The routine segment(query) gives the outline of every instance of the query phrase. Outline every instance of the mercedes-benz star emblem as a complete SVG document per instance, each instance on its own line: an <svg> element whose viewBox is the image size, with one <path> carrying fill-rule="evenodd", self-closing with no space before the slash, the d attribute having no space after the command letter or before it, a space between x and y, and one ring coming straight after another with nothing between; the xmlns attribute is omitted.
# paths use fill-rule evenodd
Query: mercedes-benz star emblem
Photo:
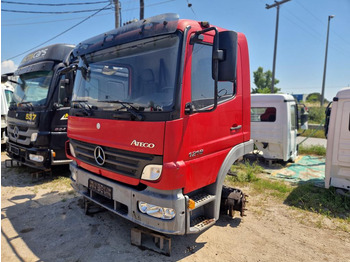
<svg viewBox="0 0 350 262"><path fill-rule="evenodd" d="M16 126L15 126L13 131L13 135L15 139L18 139L19 135L19 128Z"/></svg>
<svg viewBox="0 0 350 262"><path fill-rule="evenodd" d="M94 157L97 164L101 166L105 163L105 154L103 149L99 146L97 146L94 151Z"/></svg>

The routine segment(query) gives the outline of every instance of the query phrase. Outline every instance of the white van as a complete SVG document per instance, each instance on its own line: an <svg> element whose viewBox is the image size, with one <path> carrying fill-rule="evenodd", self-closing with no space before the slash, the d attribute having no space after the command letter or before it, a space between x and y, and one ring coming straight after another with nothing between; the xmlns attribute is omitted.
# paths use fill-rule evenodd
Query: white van
<svg viewBox="0 0 350 262"><path fill-rule="evenodd" d="M6 84L1 84L1 144L5 144L7 138L5 134L5 131L7 127L7 114L10 103L11 99L12 101L12 96L14 89L10 84L4 83Z"/></svg>
<svg viewBox="0 0 350 262"><path fill-rule="evenodd" d="M344 189L350 190L350 88L344 88L338 92L336 96L333 100L331 110L328 110L327 118L330 118L326 125L328 129L326 158L325 177L325 187L328 188L331 186Z"/></svg>
<svg viewBox="0 0 350 262"><path fill-rule="evenodd" d="M259 151L263 152L263 157L267 160L275 160L292 161L294 162L298 154L296 136L297 138L297 133L298 115L296 102L293 96L285 94L251 94L251 137L254 141L255 145Z"/></svg>

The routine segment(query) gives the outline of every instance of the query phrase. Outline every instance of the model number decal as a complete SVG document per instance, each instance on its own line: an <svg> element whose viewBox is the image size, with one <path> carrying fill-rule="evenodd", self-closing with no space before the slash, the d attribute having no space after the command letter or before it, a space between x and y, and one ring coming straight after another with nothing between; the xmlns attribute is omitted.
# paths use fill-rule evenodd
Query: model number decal
<svg viewBox="0 0 350 262"><path fill-rule="evenodd" d="M34 113L27 113L25 116L25 120L34 121L36 119L37 115Z"/></svg>
<svg viewBox="0 0 350 262"><path fill-rule="evenodd" d="M204 150L202 149L195 151L189 153L189 156L190 158L203 154Z"/></svg>

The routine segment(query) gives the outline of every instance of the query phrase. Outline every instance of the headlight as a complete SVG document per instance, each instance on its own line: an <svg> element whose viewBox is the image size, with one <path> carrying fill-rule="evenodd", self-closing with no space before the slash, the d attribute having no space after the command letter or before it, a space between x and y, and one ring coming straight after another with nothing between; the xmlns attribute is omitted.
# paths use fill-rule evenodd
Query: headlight
<svg viewBox="0 0 350 262"><path fill-rule="evenodd" d="M162 171L162 165L147 165L143 170L142 174L141 179L154 181L158 179L161 175Z"/></svg>
<svg viewBox="0 0 350 262"><path fill-rule="evenodd" d="M162 219L169 220L174 218L176 214L174 209L170 208L162 207L146 203L147 202L139 201L138 203L139 211L143 213L153 217Z"/></svg>
<svg viewBox="0 0 350 262"><path fill-rule="evenodd" d="M73 145L70 143L69 142L69 147L71 155L74 157L76 157L76 156Z"/></svg>
<svg viewBox="0 0 350 262"><path fill-rule="evenodd" d="M44 157L41 155L29 154L29 159L33 161L39 162L43 162L44 161Z"/></svg>
<svg viewBox="0 0 350 262"><path fill-rule="evenodd" d="M31 136L31 142L35 142L37 139L38 133L32 133Z"/></svg>

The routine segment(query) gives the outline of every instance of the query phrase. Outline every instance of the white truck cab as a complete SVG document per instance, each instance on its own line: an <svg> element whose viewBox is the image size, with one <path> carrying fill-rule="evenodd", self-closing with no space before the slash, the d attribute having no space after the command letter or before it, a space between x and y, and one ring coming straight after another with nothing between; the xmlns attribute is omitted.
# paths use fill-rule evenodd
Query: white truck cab
<svg viewBox="0 0 350 262"><path fill-rule="evenodd" d="M257 149L263 153L263 157L267 160L275 160L292 161L294 162L298 154L296 136L297 138L298 124L298 114L296 101L293 96L286 94L251 94L251 136Z"/></svg>
<svg viewBox="0 0 350 262"><path fill-rule="evenodd" d="M344 88L338 92L336 96L333 100L331 110L327 110L327 119L329 116L329 122L326 128L328 128L326 157L325 178L325 187L328 188L331 186L344 189L350 190L350 88Z"/></svg>
<svg viewBox="0 0 350 262"><path fill-rule="evenodd" d="M1 86L1 144L5 144L7 139L6 133L5 131L7 127L7 114L10 103L14 89L10 84L6 83L2 83Z"/></svg>

